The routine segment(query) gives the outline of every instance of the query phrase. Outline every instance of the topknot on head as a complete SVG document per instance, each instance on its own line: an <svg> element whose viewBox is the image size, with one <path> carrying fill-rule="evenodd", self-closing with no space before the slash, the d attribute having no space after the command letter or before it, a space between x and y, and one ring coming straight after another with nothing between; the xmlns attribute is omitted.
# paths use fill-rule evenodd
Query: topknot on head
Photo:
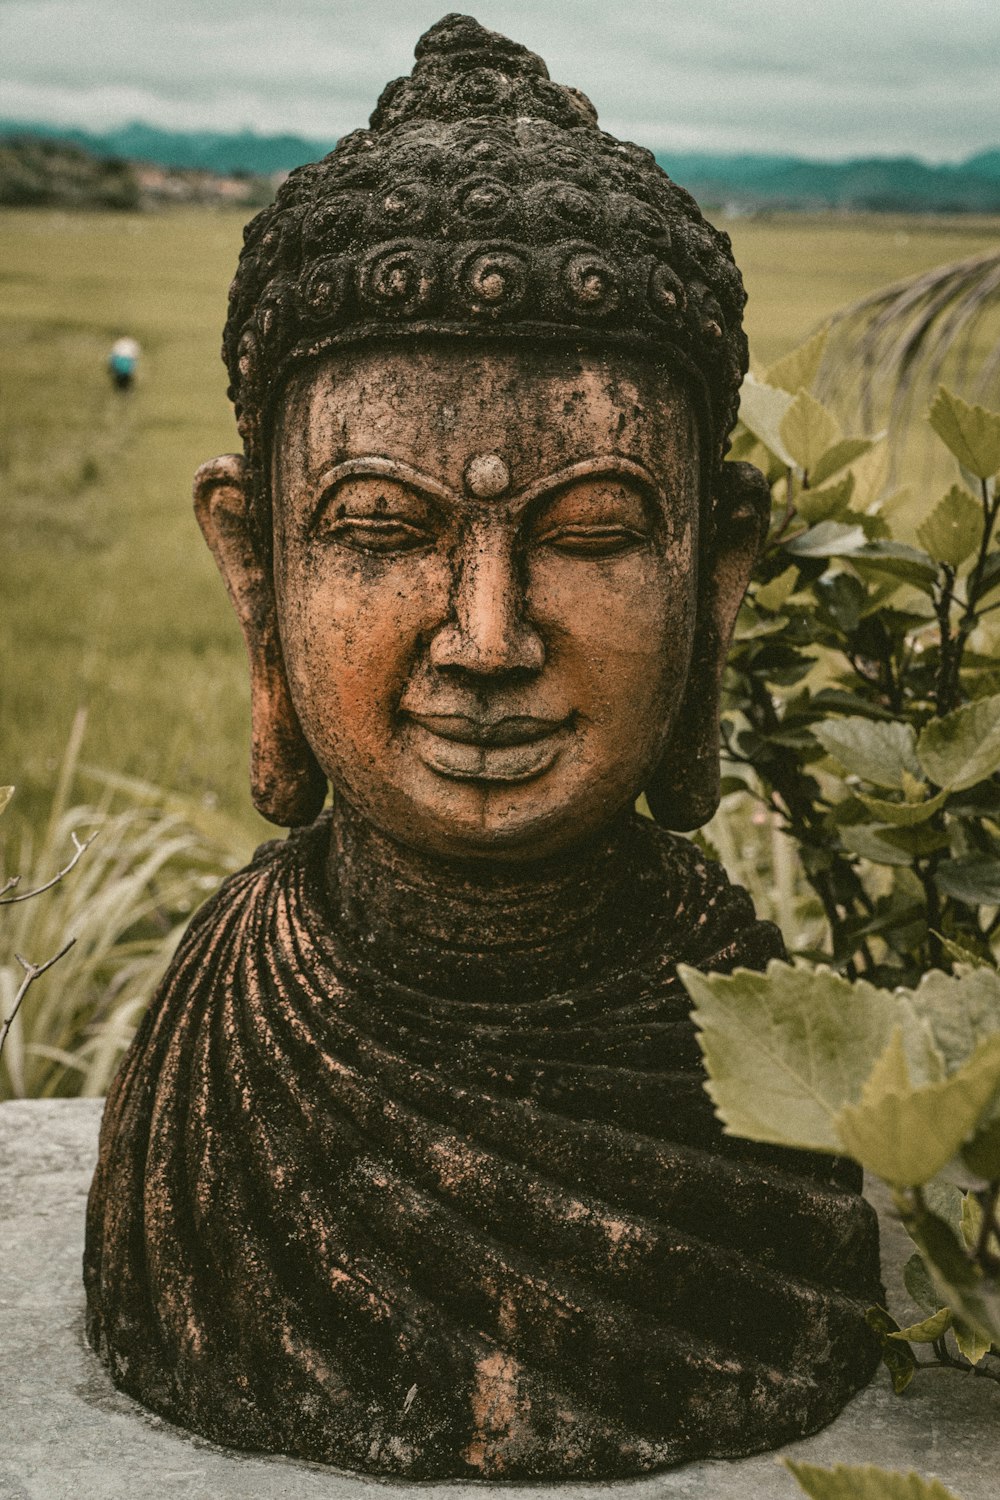
<svg viewBox="0 0 1000 1500"><path fill-rule="evenodd" d="M387 84L369 121L372 131L387 130L413 119L451 121L484 117L530 118L546 120L567 129L597 126L597 113L581 92L552 82L544 61L524 46L485 28L470 16L452 12L422 35L415 49L416 64L411 75Z"/></svg>

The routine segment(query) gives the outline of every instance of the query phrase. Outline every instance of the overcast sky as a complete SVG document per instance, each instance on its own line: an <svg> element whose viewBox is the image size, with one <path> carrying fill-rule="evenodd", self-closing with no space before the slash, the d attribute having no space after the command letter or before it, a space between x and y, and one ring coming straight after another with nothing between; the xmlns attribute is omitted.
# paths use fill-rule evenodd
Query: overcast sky
<svg viewBox="0 0 1000 1500"><path fill-rule="evenodd" d="M1000 2L994 0L478 0L469 7L480 21L542 52L555 79L583 88L597 106L603 127L657 149L793 153L827 157L867 154L918 154L934 160L957 159L1000 142ZM447 0L38 0L0 0L0 117L103 128L135 119L170 128L293 132L326 140L365 122L384 81L410 69L414 42L447 8Z"/></svg>

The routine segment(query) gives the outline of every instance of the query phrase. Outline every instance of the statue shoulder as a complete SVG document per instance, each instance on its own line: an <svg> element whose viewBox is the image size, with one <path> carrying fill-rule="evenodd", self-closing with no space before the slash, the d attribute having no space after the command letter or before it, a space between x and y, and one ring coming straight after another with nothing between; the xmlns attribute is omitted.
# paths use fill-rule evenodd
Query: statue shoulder
<svg viewBox="0 0 1000 1500"><path fill-rule="evenodd" d="M668 917L677 960L706 969L727 971L737 967L761 969L772 959L787 955L781 933L776 924L758 918L750 894L741 886L732 882L723 865L690 839L650 825L647 835L656 850L666 876L667 902L673 916Z"/></svg>
<svg viewBox="0 0 1000 1500"><path fill-rule="evenodd" d="M278 895L291 889L292 885L322 862L329 835L329 814L325 813L308 827L292 830L287 837L268 840L259 845L248 863L225 879L216 891L194 914L180 943L174 963L193 947L261 911Z"/></svg>

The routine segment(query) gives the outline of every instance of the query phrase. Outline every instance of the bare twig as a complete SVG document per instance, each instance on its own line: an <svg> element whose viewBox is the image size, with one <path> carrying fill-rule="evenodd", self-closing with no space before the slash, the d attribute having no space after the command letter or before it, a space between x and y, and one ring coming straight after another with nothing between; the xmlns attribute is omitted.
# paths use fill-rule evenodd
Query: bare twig
<svg viewBox="0 0 1000 1500"><path fill-rule="evenodd" d="M15 958L24 971L25 975L14 998L13 1008L0 1027L0 1053L1 1055L12 1025L18 1013L22 1003L32 983L62 958L76 942L76 938L71 938L58 953L42 964L36 965L15 953Z"/></svg>
<svg viewBox="0 0 1000 1500"><path fill-rule="evenodd" d="M69 862L48 881L42 885L26 892L0 899L0 906L28 900L52 888L70 872L96 837L96 832L84 841L79 840L75 832L71 832L75 852ZM15 876L10 879L0 891L0 897L6 891L17 886L21 877Z"/></svg>

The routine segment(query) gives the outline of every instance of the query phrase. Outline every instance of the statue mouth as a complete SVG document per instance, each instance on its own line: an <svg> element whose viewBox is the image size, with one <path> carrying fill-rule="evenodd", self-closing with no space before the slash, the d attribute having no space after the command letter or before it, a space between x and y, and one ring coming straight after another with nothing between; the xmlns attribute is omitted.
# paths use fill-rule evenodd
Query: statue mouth
<svg viewBox="0 0 1000 1500"><path fill-rule="evenodd" d="M570 731L572 716L551 719L525 715L510 715L499 717L474 717L464 714L427 714L408 712L405 717L417 752L428 767L440 775L459 780L513 783L532 779L550 768L563 747Z"/></svg>

